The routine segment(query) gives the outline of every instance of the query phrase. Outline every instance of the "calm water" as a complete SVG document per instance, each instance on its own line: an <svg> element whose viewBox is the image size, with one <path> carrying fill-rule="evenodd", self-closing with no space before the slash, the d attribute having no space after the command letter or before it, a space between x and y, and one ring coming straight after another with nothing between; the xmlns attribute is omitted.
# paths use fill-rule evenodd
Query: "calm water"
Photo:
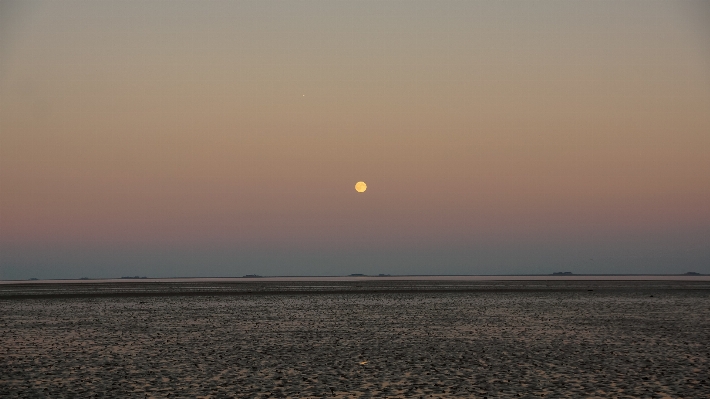
<svg viewBox="0 0 710 399"><path fill-rule="evenodd" d="M247 281L258 282L336 282L359 281L710 281L710 275L695 276L679 275L578 275L566 276L544 275L531 275L529 276L389 276L385 277L369 276L332 276L310 277L259 277L255 278L235 277L200 278L167 278L115 279L92 279L88 280L74 279L50 280L0 280L0 284L51 283L90 283L140 282L186 283L195 282L243 282Z"/></svg>

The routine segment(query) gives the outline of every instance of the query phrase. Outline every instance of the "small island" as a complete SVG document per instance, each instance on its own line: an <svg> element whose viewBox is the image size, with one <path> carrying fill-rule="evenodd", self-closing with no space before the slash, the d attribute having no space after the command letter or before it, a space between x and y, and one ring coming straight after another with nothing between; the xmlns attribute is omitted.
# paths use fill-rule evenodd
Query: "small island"
<svg viewBox="0 0 710 399"><path fill-rule="evenodd" d="M552 275L563 275L567 276L569 275L573 275L573 273L568 271L566 272L553 272Z"/></svg>

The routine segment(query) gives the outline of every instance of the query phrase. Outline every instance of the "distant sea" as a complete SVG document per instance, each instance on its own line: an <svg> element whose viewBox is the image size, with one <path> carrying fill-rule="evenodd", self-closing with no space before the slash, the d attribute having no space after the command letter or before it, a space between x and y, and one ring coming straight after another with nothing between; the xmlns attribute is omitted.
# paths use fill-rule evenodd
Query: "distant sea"
<svg viewBox="0 0 710 399"><path fill-rule="evenodd" d="M622 274L598 275L574 274L570 275L409 275L387 276L284 276L234 277L187 277L165 278L116 278L94 279L58 279L36 280L0 280L0 284L57 283L66 283L77 284L88 283L92 284L99 283L118 283L122 282L131 283L168 283L225 282L341 282L364 281L710 281L710 275L648 274L650 275Z"/></svg>

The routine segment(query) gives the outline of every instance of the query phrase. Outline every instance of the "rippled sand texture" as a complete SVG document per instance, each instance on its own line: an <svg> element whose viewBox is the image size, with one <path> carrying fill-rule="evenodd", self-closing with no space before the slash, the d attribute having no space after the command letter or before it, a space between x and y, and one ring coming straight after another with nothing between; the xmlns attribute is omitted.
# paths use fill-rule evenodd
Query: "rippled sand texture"
<svg viewBox="0 0 710 399"><path fill-rule="evenodd" d="M668 291L651 296L641 292L392 293L296 295L87 298L0 300L0 397L245 397L436 398L455 397L710 397L708 360L710 356L710 298L707 290Z"/></svg>

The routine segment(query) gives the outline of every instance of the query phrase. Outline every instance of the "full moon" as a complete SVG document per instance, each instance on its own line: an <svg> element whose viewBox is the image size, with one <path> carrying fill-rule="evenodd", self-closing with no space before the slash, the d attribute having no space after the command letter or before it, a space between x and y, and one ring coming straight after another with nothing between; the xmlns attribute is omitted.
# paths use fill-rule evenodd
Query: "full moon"
<svg viewBox="0 0 710 399"><path fill-rule="evenodd" d="M360 181L355 184L355 189L356 191L361 193L366 191L367 187L367 186L364 182Z"/></svg>

